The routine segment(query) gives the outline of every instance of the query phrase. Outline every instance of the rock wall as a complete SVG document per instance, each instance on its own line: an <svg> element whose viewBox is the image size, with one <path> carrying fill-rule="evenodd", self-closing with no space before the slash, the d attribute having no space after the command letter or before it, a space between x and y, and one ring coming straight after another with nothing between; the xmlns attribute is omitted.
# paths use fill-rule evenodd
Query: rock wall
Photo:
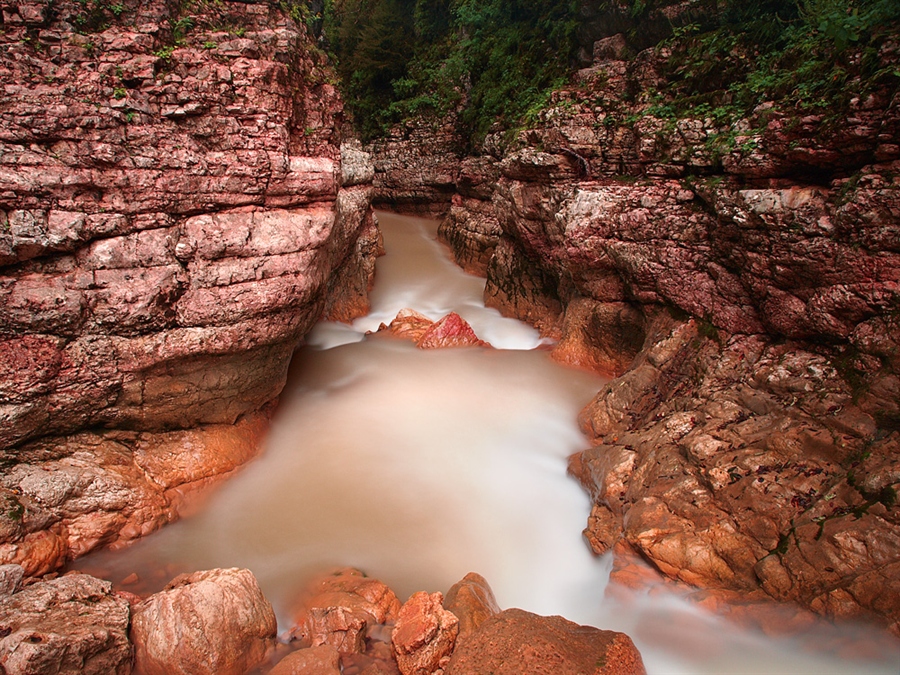
<svg viewBox="0 0 900 675"><path fill-rule="evenodd" d="M136 0L120 3L0 2L0 304L0 447L3 451L0 520L0 562L18 562L37 575L97 546L133 539L173 517L183 491L239 466L259 448L269 404L279 395L294 346L323 314L345 319L365 311L365 296L379 242L369 207L372 167L359 145L341 138L342 105L309 35L275 5L225 2L182 7Z"/></svg>
<svg viewBox="0 0 900 675"><path fill-rule="evenodd" d="M870 616L900 632L900 567L900 514L895 502L900 483L900 149L900 94L886 85L855 101L841 123L770 103L758 107L750 117L726 127L709 117L658 118L641 92L663 90L661 50L646 50L629 59L624 37L614 35L595 44L595 64L579 73L574 86L556 93L540 124L502 153L489 136L483 156L461 161L457 195L440 231L462 265L487 275L486 302L557 337L556 358L616 376L582 415L593 446L571 466L596 504L586 534L596 551L604 551L621 538L664 573L699 587L755 593L798 602L828 616ZM887 40L878 55L884 68L897 67L900 46Z"/></svg>
<svg viewBox="0 0 900 675"><path fill-rule="evenodd" d="M442 120L426 118L395 126L389 135L372 143L368 148L374 157L373 206L400 214L439 217L447 213L452 198L455 193L461 155L460 143L453 124L453 118Z"/></svg>

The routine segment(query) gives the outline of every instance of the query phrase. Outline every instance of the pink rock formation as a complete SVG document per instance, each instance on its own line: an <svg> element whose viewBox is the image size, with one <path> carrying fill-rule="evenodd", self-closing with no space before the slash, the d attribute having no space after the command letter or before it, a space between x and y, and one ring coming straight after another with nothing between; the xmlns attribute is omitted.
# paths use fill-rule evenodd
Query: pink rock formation
<svg viewBox="0 0 900 675"><path fill-rule="evenodd" d="M457 640L458 645L470 635L475 632L484 621L500 612L500 608L486 579L477 573L468 573L463 579L452 586L447 593L444 599L443 606L459 619L459 632Z"/></svg>
<svg viewBox="0 0 900 675"><path fill-rule="evenodd" d="M443 594L437 593L418 592L413 594L401 608L392 635L392 646L400 671L404 675L429 675L443 672L455 647L459 628L459 621L455 615L443 608Z"/></svg>
<svg viewBox="0 0 900 675"><path fill-rule="evenodd" d="M298 600L297 607L293 614L294 627L289 631L289 637L305 645L315 646L329 644L335 647L341 652L364 652L366 648L365 640L369 629L379 624L385 624L396 620L401 604L394 592L380 581L368 577L358 570L350 568L341 568L311 581Z"/></svg>
<svg viewBox="0 0 900 675"><path fill-rule="evenodd" d="M487 304L533 324L559 341L553 355L560 360L621 377L604 388L582 416L593 446L572 467L595 500L586 536L599 553L623 538L668 576L703 588L768 594L832 617L861 616L878 620L900 632L898 606L884 599L900 595L897 541L900 535L895 496L900 487L893 459L900 450L900 341L896 318L900 307L900 231L897 227L900 111L889 85L850 103L845 125L823 126L821 115L807 115L773 100L727 128L708 117L659 119L643 95L625 101L620 92L662 90L665 52L648 49L628 60L625 36L606 36L595 48L596 63L579 73L577 85L557 92L535 128L524 131L505 149L490 135L481 156L460 162L457 196L440 232L462 264L485 270ZM896 42L887 41L877 57L884 68L897 68ZM732 146L713 153L717 140L745 127Z"/></svg>
<svg viewBox="0 0 900 675"><path fill-rule="evenodd" d="M135 652L135 673L143 675L243 675L264 661L274 646L276 623L273 610L261 592L254 576L249 570L229 569L204 571L177 577L161 592L134 607L131 631Z"/></svg>
<svg viewBox="0 0 900 675"><path fill-rule="evenodd" d="M10 595L0 595L0 667L7 675L127 675L131 673L132 648L128 638L130 611L128 602L112 593L111 583L81 574L72 574L59 578L38 582Z"/></svg>
<svg viewBox="0 0 900 675"><path fill-rule="evenodd" d="M435 321L416 311L408 308L400 310L394 320L388 325L381 324L377 332L386 332L396 337L413 341L419 349L435 349L451 347L474 346L491 346L478 338L471 326L459 315L453 312Z"/></svg>
<svg viewBox="0 0 900 675"><path fill-rule="evenodd" d="M497 675L554 675L558 673L589 673L597 675L640 675L646 672L640 654L626 634L576 624L559 617L543 617L517 609L508 609L486 620L454 653L445 671L446 675L467 675L473 673L493 673Z"/></svg>
<svg viewBox="0 0 900 675"><path fill-rule="evenodd" d="M0 470L0 486L12 492L17 517L0 525L0 562L22 562L30 575L46 572L98 545L134 538L173 518L181 489L232 469L253 454L260 412L283 388L288 361L299 339L323 314L344 320L363 312L379 239L368 205L373 166L358 144L341 139L342 106L306 31L274 5L235 3L181 9L142 0L114 13L108 6L64 0L52 3L4 2L0 59L0 305L0 448L20 466ZM115 487L107 498L97 494L103 481ZM44 489L37 486L51 470L55 476Z"/></svg>
<svg viewBox="0 0 900 675"><path fill-rule="evenodd" d="M399 213L435 217L445 214L449 208L458 174L459 150L460 145L454 130L451 118L414 120L394 128L389 136L375 141L371 149L376 158L373 185L373 202L376 207Z"/></svg>

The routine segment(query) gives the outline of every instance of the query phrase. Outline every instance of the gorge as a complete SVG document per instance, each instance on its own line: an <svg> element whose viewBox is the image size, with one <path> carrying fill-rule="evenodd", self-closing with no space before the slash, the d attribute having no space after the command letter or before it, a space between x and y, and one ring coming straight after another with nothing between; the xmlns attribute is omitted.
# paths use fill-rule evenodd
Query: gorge
<svg viewBox="0 0 900 675"><path fill-rule="evenodd" d="M355 140L325 54L316 43L315 3L10 2L3 2L0 131L0 398L0 558L4 592L0 660L7 672L90 672L88 667L40 666L33 625L14 630L16 599L56 582L92 584L60 571L92 550L121 547L175 520L208 488L216 499L233 488L219 483L261 452L297 344L332 348L349 334L334 324L309 332L321 318L348 323L366 314L381 237L371 206L442 219L439 233L463 268L485 278L486 305L538 328L467 317L478 336L500 348L508 338L550 368L545 356L577 368L529 414L535 420L564 399L588 438L536 430L562 474L563 460L591 500L582 510L590 549L612 567L613 582L629 581L642 560L690 601L779 633L808 626L812 616L867 622L879 648L873 673L896 665L900 609L898 317L900 313L900 108L896 20L842 59L850 95L836 115L777 96L734 118L705 102L681 110L672 74L688 72L679 43L645 44L628 22L698 33L707 3L628 3L581 3L591 52L568 85L558 85L525 129L491 128L474 144L461 136L454 112L410 116L365 147ZM390 583L400 593L445 591L468 571L484 573L505 606L517 605L500 574L468 568L442 578L440 588ZM310 387L333 351L306 348L288 389ZM115 597L139 633L152 598L130 596L119 578ZM391 353L421 353L373 335L379 364L401 371ZM116 665L93 672L131 672L127 637ZM322 493L314 502L339 512L343 501ZM793 608L786 618L766 613L774 600ZM657 657L639 643L649 669L663 671ZM345 386L340 378L315 394L325 399ZM265 462L253 462L239 477L261 476ZM139 643L136 671L153 672ZM243 672L259 663L216 668L209 672ZM368 367L356 360L347 378L362 377ZM212 512L201 529L216 540ZM177 540L179 523L156 536ZM364 666L343 656L344 672Z"/></svg>

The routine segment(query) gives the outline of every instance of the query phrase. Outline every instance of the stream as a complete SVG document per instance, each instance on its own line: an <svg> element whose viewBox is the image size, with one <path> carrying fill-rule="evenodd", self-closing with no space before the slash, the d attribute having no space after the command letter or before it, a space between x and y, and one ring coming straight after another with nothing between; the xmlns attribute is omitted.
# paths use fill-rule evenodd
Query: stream
<svg viewBox="0 0 900 675"><path fill-rule="evenodd" d="M605 382L601 378L552 363L536 330L482 306L484 280L460 271L437 240L434 221L379 213L387 255L379 259L371 313L350 325L319 323L296 354L263 454L211 494L202 510L123 550L94 553L73 566L121 584L136 574L143 592L157 590L179 572L222 567L246 567L253 571L276 612L280 631L286 630L292 600L312 575L336 566L354 566L390 585L402 600L417 590L444 591L472 570L486 577L502 608L515 607L627 633L635 640L650 674L789 673L898 673L897 643L879 639L866 626L812 629L790 639L770 637L734 626L658 588L641 594L605 596L611 558L592 556L581 535L590 507L588 496L566 472L566 457L586 446L575 416ZM428 351L383 335L366 335L408 306L435 320L455 310L494 348L463 348Z"/></svg>

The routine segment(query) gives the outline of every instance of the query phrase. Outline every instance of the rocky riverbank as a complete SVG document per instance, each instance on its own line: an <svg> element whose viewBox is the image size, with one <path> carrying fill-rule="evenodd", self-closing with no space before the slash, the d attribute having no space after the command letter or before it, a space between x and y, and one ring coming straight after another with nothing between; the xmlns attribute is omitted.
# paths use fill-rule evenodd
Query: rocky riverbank
<svg viewBox="0 0 900 675"><path fill-rule="evenodd" d="M145 599L113 591L109 583L84 574L72 574L19 588L24 571L17 565L3 565L0 574L0 661L9 673L242 675L250 671L275 675L351 673L374 675L437 673L591 672L600 675L638 675L645 672L640 655L627 635L574 624L559 617L545 617L514 609L501 611L485 578L470 573L446 592L416 592L403 604L389 587L353 568L339 569L315 579L300 593L291 627L277 640L275 615L250 570L218 569L183 575L173 580L164 590Z"/></svg>
<svg viewBox="0 0 900 675"><path fill-rule="evenodd" d="M900 101L896 87L873 87L866 98L854 99L841 121L771 103L759 106L749 117L724 125L710 115L663 117L648 92L664 91L667 51L653 48L636 53L624 35L603 35L594 45L594 64L580 72L575 85L555 93L540 122L504 147L499 136L488 136L480 156L447 159L444 170L455 175L456 191L440 233L465 268L487 276L486 302L558 339L554 354L559 360L617 376L582 414L593 447L572 460L572 470L595 500L586 536L598 553L622 541L666 575L698 587L791 601L832 618L867 617L900 631L900 516L897 508L900 402L898 315L900 311L900 178ZM896 67L900 54L897 42L886 40L877 55L883 68ZM376 161L401 166L402 156Z"/></svg>
<svg viewBox="0 0 900 675"><path fill-rule="evenodd" d="M39 576L99 546L120 544L146 534L175 517L184 494L234 470L259 450L270 406L284 385L288 363L299 340L322 315L346 319L362 314L380 240L369 207L373 166L357 144L342 138L342 104L307 28L273 5L234 3L174 9L163 3L3 2L0 57L0 283L0 395L0 562L23 564L27 575Z"/></svg>

